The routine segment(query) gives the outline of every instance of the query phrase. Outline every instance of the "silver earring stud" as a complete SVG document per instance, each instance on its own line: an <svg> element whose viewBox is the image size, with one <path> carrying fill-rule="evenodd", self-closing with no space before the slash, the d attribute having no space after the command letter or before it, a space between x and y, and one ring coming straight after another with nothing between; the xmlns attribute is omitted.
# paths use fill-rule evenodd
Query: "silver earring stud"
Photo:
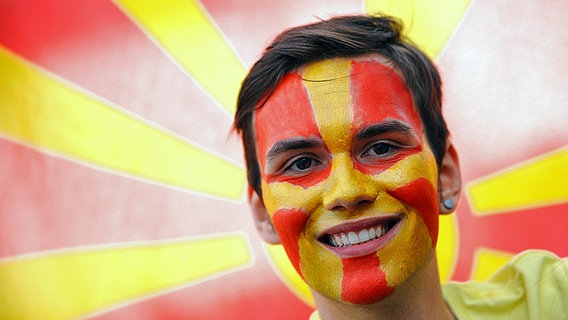
<svg viewBox="0 0 568 320"><path fill-rule="evenodd" d="M454 206L454 202L450 199L445 199L447 200L444 200L443 204L446 209L451 210L453 209L455 205Z"/></svg>

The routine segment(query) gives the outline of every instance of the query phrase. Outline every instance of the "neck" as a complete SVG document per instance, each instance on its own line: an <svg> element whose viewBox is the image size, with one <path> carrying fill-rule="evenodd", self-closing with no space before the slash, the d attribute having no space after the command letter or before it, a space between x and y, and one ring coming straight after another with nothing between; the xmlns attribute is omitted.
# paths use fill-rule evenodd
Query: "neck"
<svg viewBox="0 0 568 320"><path fill-rule="evenodd" d="M317 306L322 320L333 320L394 319L453 319L453 315L444 301L442 296L437 264L434 253L426 267L413 276L405 283L396 289L391 295L380 301L371 305L355 305L331 299L312 291Z"/></svg>

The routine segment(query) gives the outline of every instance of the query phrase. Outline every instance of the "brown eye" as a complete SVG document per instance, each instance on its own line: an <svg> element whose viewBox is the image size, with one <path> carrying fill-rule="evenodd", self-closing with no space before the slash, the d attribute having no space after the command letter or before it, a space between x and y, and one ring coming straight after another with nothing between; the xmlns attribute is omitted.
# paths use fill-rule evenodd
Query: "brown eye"
<svg viewBox="0 0 568 320"><path fill-rule="evenodd" d="M384 143L377 143L370 148L375 155L385 155L392 151L392 145Z"/></svg>
<svg viewBox="0 0 568 320"><path fill-rule="evenodd" d="M401 148L401 147L393 143L383 141L381 142L377 142L371 145L367 148L365 152L363 152L362 157L368 159L377 159L383 160L388 159L398 154Z"/></svg>
<svg viewBox="0 0 568 320"><path fill-rule="evenodd" d="M293 169L300 170L306 170L313 166L315 164L315 160L314 160L311 158L306 157L302 157L296 160L291 164L291 168Z"/></svg>

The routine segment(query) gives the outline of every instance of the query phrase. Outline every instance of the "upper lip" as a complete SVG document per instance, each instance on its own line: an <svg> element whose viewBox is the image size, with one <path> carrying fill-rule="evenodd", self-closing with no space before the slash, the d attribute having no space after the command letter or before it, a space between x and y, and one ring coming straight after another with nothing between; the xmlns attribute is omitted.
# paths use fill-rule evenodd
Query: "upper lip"
<svg viewBox="0 0 568 320"><path fill-rule="evenodd" d="M341 233L347 233L351 231L355 232L364 229L373 227L394 221L398 221L402 219L401 214L390 214L386 215L382 215L368 218L353 220L349 220L337 225L327 228L316 234L316 239L320 239L327 235L331 235Z"/></svg>

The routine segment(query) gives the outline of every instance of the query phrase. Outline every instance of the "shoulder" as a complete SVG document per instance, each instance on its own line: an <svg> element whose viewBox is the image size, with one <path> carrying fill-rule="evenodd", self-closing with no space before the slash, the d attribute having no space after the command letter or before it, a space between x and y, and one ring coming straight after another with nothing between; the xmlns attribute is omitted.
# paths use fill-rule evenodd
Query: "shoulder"
<svg viewBox="0 0 568 320"><path fill-rule="evenodd" d="M540 251L526 251L516 256L501 268L485 282L447 283L442 288L445 298L460 319L565 319L568 315L568 260L559 258L550 252Z"/></svg>

